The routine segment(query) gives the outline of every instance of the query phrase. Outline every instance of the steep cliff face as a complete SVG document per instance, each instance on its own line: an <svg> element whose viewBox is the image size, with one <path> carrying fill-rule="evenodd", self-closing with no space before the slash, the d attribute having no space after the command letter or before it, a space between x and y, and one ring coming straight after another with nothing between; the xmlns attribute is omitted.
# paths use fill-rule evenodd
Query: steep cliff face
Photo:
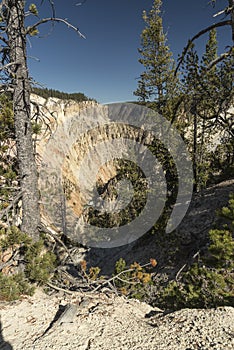
<svg viewBox="0 0 234 350"><path fill-rule="evenodd" d="M145 115L140 116L139 106L128 104L117 104L111 108L92 102L77 103L72 101L65 101L51 98L47 101L37 96L32 96L33 114L38 112L35 103L40 104L40 111L44 120L42 138L38 143L37 150L40 156L39 167L39 182L41 194L41 206L43 215L52 223L72 238L87 245L87 236L93 235L91 239L96 245L96 239L106 241L111 237L106 237L106 231L101 237L101 232L94 232L90 233L93 229L85 225L92 215L93 220L100 219L105 228L106 222L119 223L124 218L120 211L128 205L132 206L128 210L129 219L138 216L131 203L134 192L129 181L125 181L121 178L114 185L112 180L117 176L118 160L124 160L129 161L128 173L130 172L134 162L146 165L146 170L151 174L157 174L156 169L157 164L148 160L146 144L151 142L153 136L144 129L139 129L135 124L131 125L131 117L141 124L140 117L145 121ZM135 239L136 230L132 229L131 236L126 241ZM46 131L46 122L51 127ZM155 201L151 207L157 208ZM144 196L139 201L145 201ZM155 169L150 171L149 166ZM110 183L112 190L108 189Z"/></svg>
<svg viewBox="0 0 234 350"><path fill-rule="evenodd" d="M86 201L81 194L80 186L78 182L78 170L80 169L82 160L89 148L94 146L98 139L106 138L105 130L92 130L93 119L95 116L92 111L99 113L98 118L105 119L105 108L92 101L87 101L80 103L70 100L66 101L54 98L45 99L36 95L31 95L33 116L37 116L39 106L41 118L43 119L41 136L37 143L37 152L39 155L39 181L42 198L42 214L48 216L48 219L58 221L53 223L63 230L65 225L66 217L63 218L65 207L71 209L74 216L81 216L83 209L83 205ZM99 176L105 181L114 176L115 172L114 166L109 165L101 169ZM87 183L92 182L95 175L88 169L83 175ZM94 159L98 165L101 161L100 157L97 153Z"/></svg>
<svg viewBox="0 0 234 350"><path fill-rule="evenodd" d="M95 184L103 186L116 176L117 172L114 160L121 156L120 151L126 149L126 139L139 140L146 136L127 125L115 123L109 125L108 107L100 105L91 101L79 103L72 101L65 101L53 98L46 100L33 94L32 99L32 104L33 116L39 111L36 105L40 105L40 112L44 120L41 137L37 144L37 151L39 155L39 182L41 194L41 206L43 215L47 217L47 220L56 225L68 234L74 236L75 228L77 224L77 219L87 215L87 208L93 204L92 201ZM119 139L118 148L113 140Z"/></svg>

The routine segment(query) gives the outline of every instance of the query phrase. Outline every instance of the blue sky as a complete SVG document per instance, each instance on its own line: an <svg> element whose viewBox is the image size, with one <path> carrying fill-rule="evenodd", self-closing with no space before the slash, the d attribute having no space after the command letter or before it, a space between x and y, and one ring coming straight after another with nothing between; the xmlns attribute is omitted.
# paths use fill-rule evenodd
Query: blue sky
<svg viewBox="0 0 234 350"><path fill-rule="evenodd" d="M72 30L61 24L56 24L51 32L51 26L41 25L40 30L41 38L30 38L28 42L28 60L30 76L44 87L56 89L66 92L82 92L89 97L94 98L101 103L132 101L137 100L133 93L137 86L137 79L144 68L138 63L139 55L137 50L140 46L140 35L144 25L141 14L144 9L148 11L152 6L154 0L86 0L82 6L77 6L78 0L54 0L56 11L56 16L67 20L79 28L87 39L82 39ZM212 18L213 14L224 8L227 4L227 0L218 0L215 8L208 4L209 0L163 0L163 14L164 28L167 33L168 43L176 59L186 44L187 40L203 28L222 19L222 15L216 19ZM231 33L230 29L219 28L218 33L218 39L220 46L220 51L231 44ZM38 6L40 17L50 17L51 13L48 0L44 0L43 4L39 1L34 1ZM197 41L197 48L199 52L203 52L207 36Z"/></svg>

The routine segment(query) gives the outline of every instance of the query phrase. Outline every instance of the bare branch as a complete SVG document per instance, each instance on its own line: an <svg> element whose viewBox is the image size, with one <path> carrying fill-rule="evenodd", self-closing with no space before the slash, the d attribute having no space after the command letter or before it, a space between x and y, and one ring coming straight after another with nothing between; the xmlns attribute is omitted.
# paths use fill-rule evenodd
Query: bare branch
<svg viewBox="0 0 234 350"><path fill-rule="evenodd" d="M80 292L74 291L70 291L70 290L59 287L49 282L45 283L51 288L57 290L57 291L61 291L68 294L72 295L77 294L81 294L81 295L85 294Z"/></svg>
<svg viewBox="0 0 234 350"><path fill-rule="evenodd" d="M191 43L197 39L204 34L215 28L216 28L229 25L231 26L232 25L232 21L230 20L224 20L226 21L219 22L212 25L204 29L199 32L189 40L187 45L184 49L182 55L179 59L178 64L175 70L175 72L174 74L176 75L191 45Z"/></svg>
<svg viewBox="0 0 234 350"><path fill-rule="evenodd" d="M51 122L51 116L54 120L57 126L57 120L55 115L54 117L54 113L50 111L47 107L36 102L31 100L31 104L36 108L36 111L33 115L31 119L35 121L36 123L41 122L42 122L45 127L45 129L43 133L43 137L47 137L47 133L50 134L52 133ZM47 114L43 112L43 109L46 109L46 111L49 116L45 115Z"/></svg>
<svg viewBox="0 0 234 350"><path fill-rule="evenodd" d="M9 267L14 264L14 263L17 259L19 256L19 250L16 250L12 256L7 262L0 264L0 271L3 271L1 270L7 267Z"/></svg>
<svg viewBox="0 0 234 350"><path fill-rule="evenodd" d="M214 18L222 14L228 15L231 11L232 11L233 7L226 7L225 9L220 11L212 16L214 17Z"/></svg>
<svg viewBox="0 0 234 350"><path fill-rule="evenodd" d="M52 0L48 0L50 4L52 12L52 16L54 19L55 15L55 9L54 2ZM44 0L41 0L41 6L44 2Z"/></svg>
<svg viewBox="0 0 234 350"><path fill-rule="evenodd" d="M181 273L188 265L191 266L191 264L196 257L200 254L200 250L198 251L194 254L190 260L193 260L189 262L191 263L185 263L180 269L177 273L175 279L177 282L179 277L179 276Z"/></svg>
<svg viewBox="0 0 234 350"><path fill-rule="evenodd" d="M11 208L13 208L16 203L21 199L23 193L21 192L16 195L16 196L11 202L6 209L2 210L0 213L0 218L1 220L4 216L8 216L8 214Z"/></svg>
<svg viewBox="0 0 234 350"><path fill-rule="evenodd" d="M51 228L45 225L46 224L41 222L41 224L39 226L39 231L40 231L49 235L63 247L66 252L73 263L74 264L75 264L74 260L69 250L60 238L58 237L57 232L56 232Z"/></svg>
<svg viewBox="0 0 234 350"><path fill-rule="evenodd" d="M78 3L76 3L76 6L80 6L84 4L87 0L84 0Z"/></svg>
<svg viewBox="0 0 234 350"><path fill-rule="evenodd" d="M61 18L58 18L52 17L50 18L45 18L39 21L32 26L28 27L26 31L26 34L28 34L37 28L39 25L44 24L50 22L60 22L68 26L68 28L70 28L76 31L81 38L85 39L85 36L78 30L80 29L74 26L66 20Z"/></svg>
<svg viewBox="0 0 234 350"><path fill-rule="evenodd" d="M11 66L17 65L19 63L15 62L11 62L7 64L1 67L0 66L0 71L3 70L7 69Z"/></svg>
<svg viewBox="0 0 234 350"><path fill-rule="evenodd" d="M0 93L2 93L11 92L12 94L13 88L14 87L10 86L10 84L7 84L3 85L5 84L0 84Z"/></svg>
<svg viewBox="0 0 234 350"><path fill-rule="evenodd" d="M112 277L107 280L105 280L101 281L101 284L97 286L93 291L92 289L92 292L96 292L97 291L105 285L110 283L111 282L116 280L114 279L118 279L124 282L132 284L134 282L130 282L126 280L123 280L119 277L122 275L126 274L126 273L135 271L135 268L130 268L125 270L124 270L119 273L116 275ZM141 265L142 268L145 267L151 266L151 263L147 263L143 265Z"/></svg>
<svg viewBox="0 0 234 350"><path fill-rule="evenodd" d="M207 71L209 70L218 63L220 62L232 54L233 48L232 48L227 52L222 54L217 58L210 63L207 67L206 69Z"/></svg>

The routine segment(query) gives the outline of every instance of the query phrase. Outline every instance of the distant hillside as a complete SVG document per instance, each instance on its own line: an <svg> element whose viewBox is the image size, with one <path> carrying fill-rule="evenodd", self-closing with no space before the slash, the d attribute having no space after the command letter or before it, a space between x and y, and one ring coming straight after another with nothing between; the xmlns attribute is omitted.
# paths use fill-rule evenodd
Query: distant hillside
<svg viewBox="0 0 234 350"><path fill-rule="evenodd" d="M65 100L70 99L78 102L87 101L94 101L94 99L89 98L82 93L78 92L79 93L68 93L62 92L58 90L51 89L45 88L32 88L32 92L46 99L47 99L50 97L58 98L61 99Z"/></svg>

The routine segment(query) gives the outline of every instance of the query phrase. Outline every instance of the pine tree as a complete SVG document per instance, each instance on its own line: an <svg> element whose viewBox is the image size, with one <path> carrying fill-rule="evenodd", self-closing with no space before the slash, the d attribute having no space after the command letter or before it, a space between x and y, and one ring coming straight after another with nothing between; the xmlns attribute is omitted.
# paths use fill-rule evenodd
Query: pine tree
<svg viewBox="0 0 234 350"><path fill-rule="evenodd" d="M209 33L209 37L206 46L205 52L201 59L201 62L199 72L199 79L197 88L199 96L197 110L199 118L199 131L197 135L197 143L198 145L197 150L198 186L201 187L205 185L209 177L210 170L209 170L209 155L208 146L211 140L212 134L216 129L212 122L212 115L218 115L217 106L218 106L217 99L217 92L222 89L218 76L219 67L215 65L212 68L208 69L211 62L213 62L218 56L217 50L218 46L216 29L214 28Z"/></svg>
<svg viewBox="0 0 234 350"><path fill-rule="evenodd" d="M217 99L217 87L219 91L222 89L218 76L219 67L216 65L209 69L208 68L211 62L212 62L218 57L217 52L218 45L216 29L212 29L209 34L209 38L206 45L206 49L204 54L202 57L201 62L199 82L198 89L201 96L199 109L200 111L200 116L205 119L209 119L215 112L216 115L216 103L214 103Z"/></svg>
<svg viewBox="0 0 234 350"><path fill-rule="evenodd" d="M232 74L233 70L233 57L229 56L220 63L211 67L211 63L217 59L218 55L217 51L218 45L216 33L216 29L212 29L209 34L209 38L206 46L206 50L201 60L201 63L198 89L200 97L197 109L200 121L200 131L198 135L198 139L199 145L198 154L199 174L200 182L202 182L202 177L207 179L211 175L211 171L206 169L211 169L209 145L212 138L217 133L218 129L226 137L221 139L225 142L218 148L222 147L226 148L226 145L230 143L233 148L233 142L229 142L233 137L233 133L231 125L231 120L234 117L228 111L233 102L233 78Z"/></svg>
<svg viewBox="0 0 234 350"><path fill-rule="evenodd" d="M188 123L192 125L192 143L191 150L193 163L194 183L194 189L196 192L197 188L198 178L197 163L198 153L197 155L198 132L198 118L197 111L199 96L198 90L199 76L199 60L194 44L191 44L190 48L185 58L183 66L184 71L184 75L182 80L184 97L184 103L185 113L187 117Z"/></svg>
<svg viewBox="0 0 234 350"><path fill-rule="evenodd" d="M185 108L188 118L189 123L192 127L193 133L192 138L190 142L193 161L195 185L195 190L198 190L205 186L208 179L211 174L210 169L210 142L212 137L218 130L222 131L226 130L230 133L228 118L225 119L225 113L231 104L231 100L230 96L233 96L232 88L233 84L230 72L230 67L231 56L229 57L219 65L215 65L210 68L211 62L215 61L218 56L217 51L218 44L216 34L216 29L212 29L209 34L205 52L200 61L197 54L193 43L192 42L189 50L186 55L183 66L184 72L184 76L182 80L183 85L184 101ZM224 69L227 65L229 69Z"/></svg>
<svg viewBox="0 0 234 350"><path fill-rule="evenodd" d="M174 75L172 54L169 48L166 44L167 39L163 29L163 23L161 15L162 0L154 0L153 6L148 14L143 10L143 19L145 23L145 27L142 32L141 37L141 44L142 48L138 50L141 56L139 61L144 67L144 71L141 75L138 81L138 87L134 94L139 97L140 102L151 102L151 107L153 106L159 113L163 113L166 104L169 98L172 97L173 89L175 85L175 79Z"/></svg>
<svg viewBox="0 0 234 350"><path fill-rule="evenodd" d="M211 30L209 34L209 38L207 43L206 46L206 50L204 55L203 56L202 60L205 66L208 67L211 62L218 57L217 52L218 45L217 38L217 32L215 28ZM215 66L209 71L210 72L216 71L215 70Z"/></svg>

